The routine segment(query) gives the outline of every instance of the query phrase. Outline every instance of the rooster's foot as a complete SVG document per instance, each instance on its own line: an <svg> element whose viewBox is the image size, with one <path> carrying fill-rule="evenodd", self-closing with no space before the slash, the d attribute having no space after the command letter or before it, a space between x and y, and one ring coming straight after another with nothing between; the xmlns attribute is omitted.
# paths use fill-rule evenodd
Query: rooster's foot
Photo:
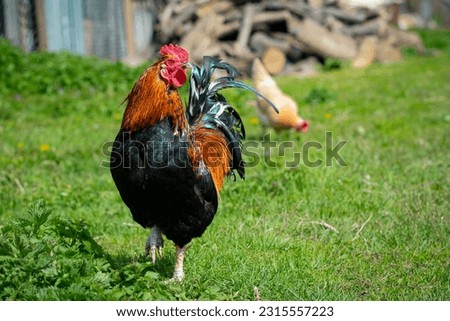
<svg viewBox="0 0 450 321"><path fill-rule="evenodd" d="M147 256L151 255L152 263L155 264L156 260L156 252L158 252L160 258L161 256L162 258L163 251L162 253L163 247L163 240L161 231L159 227L155 226L154 226L151 231L149 238L148 238L146 243L145 250Z"/></svg>
<svg viewBox="0 0 450 321"><path fill-rule="evenodd" d="M184 255L188 247L187 246L181 247L177 245L176 246L176 251L175 264L173 276L169 281L176 281L181 282L184 278L184 270L183 265L184 259Z"/></svg>

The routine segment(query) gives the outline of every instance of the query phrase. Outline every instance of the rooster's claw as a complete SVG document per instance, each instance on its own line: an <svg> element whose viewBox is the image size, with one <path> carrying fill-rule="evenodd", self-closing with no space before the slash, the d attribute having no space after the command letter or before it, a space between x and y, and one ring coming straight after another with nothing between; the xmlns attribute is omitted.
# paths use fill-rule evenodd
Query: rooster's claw
<svg viewBox="0 0 450 321"><path fill-rule="evenodd" d="M160 230L156 225L152 230L148 239L147 240L145 248L146 256L147 256L151 255L152 263L155 264L156 260L156 250L158 250L159 257L161 258L163 254L163 243L162 235Z"/></svg>

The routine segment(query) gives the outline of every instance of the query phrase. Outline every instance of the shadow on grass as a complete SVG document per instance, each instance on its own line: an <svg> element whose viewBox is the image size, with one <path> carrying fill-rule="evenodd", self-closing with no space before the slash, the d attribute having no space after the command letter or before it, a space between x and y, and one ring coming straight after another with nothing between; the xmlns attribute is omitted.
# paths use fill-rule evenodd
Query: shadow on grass
<svg viewBox="0 0 450 321"><path fill-rule="evenodd" d="M157 259L154 265L152 264L151 259L144 254L138 256L132 255L124 252L120 252L116 254L104 253L107 255L109 263L111 264L112 269L119 270L127 270L134 267L142 265L145 266L146 271L150 271L156 273L163 279L167 279L172 277L174 261L172 257L171 253L167 253L162 257Z"/></svg>

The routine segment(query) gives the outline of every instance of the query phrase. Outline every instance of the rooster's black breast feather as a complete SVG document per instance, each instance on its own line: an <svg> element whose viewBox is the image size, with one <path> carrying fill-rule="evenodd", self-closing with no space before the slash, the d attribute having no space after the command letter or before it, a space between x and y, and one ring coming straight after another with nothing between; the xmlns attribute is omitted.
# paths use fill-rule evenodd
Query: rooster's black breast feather
<svg viewBox="0 0 450 321"><path fill-rule="evenodd" d="M164 120L149 129L131 134L123 131L119 132L113 145L111 156L111 172L120 194L125 204L129 207L135 221L145 227L151 227L157 224L166 236L180 246L187 244L192 238L201 236L212 220L217 209L217 194L209 172L204 170L194 171L189 161L187 153L189 143L184 137L174 136L173 131L168 121Z"/></svg>

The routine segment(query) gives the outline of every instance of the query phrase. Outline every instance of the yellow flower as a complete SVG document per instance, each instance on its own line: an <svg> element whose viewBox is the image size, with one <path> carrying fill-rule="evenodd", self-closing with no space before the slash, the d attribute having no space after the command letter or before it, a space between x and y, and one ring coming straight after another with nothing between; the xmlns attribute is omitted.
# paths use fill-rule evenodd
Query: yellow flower
<svg viewBox="0 0 450 321"><path fill-rule="evenodd" d="M17 147L20 149L24 148L25 144L24 142L19 142L18 144L17 142Z"/></svg>
<svg viewBox="0 0 450 321"><path fill-rule="evenodd" d="M254 117L249 119L249 123L253 125L258 125L260 122L258 118Z"/></svg>
<svg viewBox="0 0 450 321"><path fill-rule="evenodd" d="M44 152L49 150L50 148L51 147L47 144L41 144L40 147L40 151Z"/></svg>
<svg viewBox="0 0 450 321"><path fill-rule="evenodd" d="M331 113L327 113L323 116L327 119L331 119L333 117Z"/></svg>

